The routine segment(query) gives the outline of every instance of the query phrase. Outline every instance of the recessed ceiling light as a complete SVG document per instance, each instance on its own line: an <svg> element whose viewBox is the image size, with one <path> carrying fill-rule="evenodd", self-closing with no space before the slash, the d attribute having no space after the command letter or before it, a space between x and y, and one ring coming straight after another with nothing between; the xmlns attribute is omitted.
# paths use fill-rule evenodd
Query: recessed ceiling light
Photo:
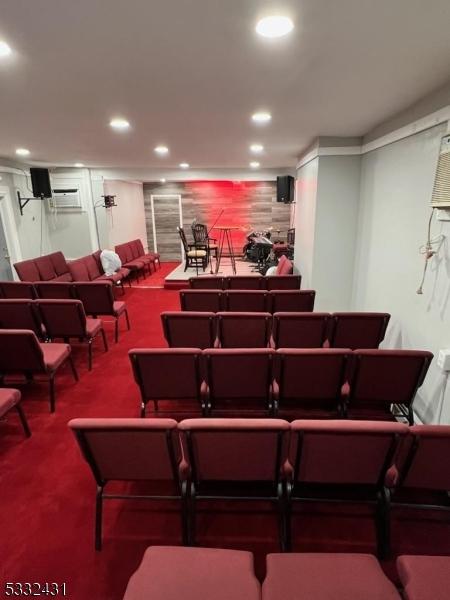
<svg viewBox="0 0 450 600"><path fill-rule="evenodd" d="M31 152L27 149L23 148L17 148L16 150L16 154L20 156L28 156L30 153Z"/></svg>
<svg viewBox="0 0 450 600"><path fill-rule="evenodd" d="M294 27L294 23L289 17L280 15L272 15L259 20L256 26L256 32L260 35L267 38L277 38L286 35L292 31Z"/></svg>
<svg viewBox="0 0 450 600"><path fill-rule="evenodd" d="M179 164L179 167L183 169L188 169L190 165L186 162L183 162Z"/></svg>
<svg viewBox="0 0 450 600"><path fill-rule="evenodd" d="M10 47L6 42L2 41L0 41L0 57L4 57L9 56L12 52L11 48Z"/></svg>
<svg viewBox="0 0 450 600"><path fill-rule="evenodd" d="M252 117L252 121L258 124L264 124L270 122L272 117L270 113L266 112L262 111L264 112L258 112L253 114Z"/></svg>
<svg viewBox="0 0 450 600"><path fill-rule="evenodd" d="M261 144L253 144L250 146L250 150L251 152L256 154L261 153L264 151L264 146Z"/></svg>
<svg viewBox="0 0 450 600"><path fill-rule="evenodd" d="M160 181L161 183L165 183L166 181L166 179L165 178L161 178Z"/></svg>
<svg viewBox="0 0 450 600"><path fill-rule="evenodd" d="M168 147L163 145L160 145L154 148L155 153L159 154L160 155L165 155L169 153L169 149Z"/></svg>
<svg viewBox="0 0 450 600"><path fill-rule="evenodd" d="M78 162L74 164L74 167L79 168L85 167L84 166L84 165L85 164Z"/></svg>
<svg viewBox="0 0 450 600"><path fill-rule="evenodd" d="M250 167L254 169L256 169L260 167L260 163L256 161L252 161L251 163L250 161Z"/></svg>
<svg viewBox="0 0 450 600"><path fill-rule="evenodd" d="M115 118L110 121L110 126L115 129L120 130L125 130L129 128L130 127L130 123L126 120L121 118Z"/></svg>

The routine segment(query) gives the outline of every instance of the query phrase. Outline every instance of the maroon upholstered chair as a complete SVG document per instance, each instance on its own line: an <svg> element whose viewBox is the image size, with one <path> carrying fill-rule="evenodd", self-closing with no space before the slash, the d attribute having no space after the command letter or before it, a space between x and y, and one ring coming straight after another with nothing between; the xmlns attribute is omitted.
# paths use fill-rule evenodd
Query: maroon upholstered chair
<svg viewBox="0 0 450 600"><path fill-rule="evenodd" d="M390 316L388 313L365 313L350 312L346 313L332 313L332 322L329 340L331 347L341 348L362 349L373 349L378 348L379 344L383 341Z"/></svg>
<svg viewBox="0 0 450 600"><path fill-rule="evenodd" d="M42 322L36 308L35 301L24 299L10 299L6 300L0 300L0 329L25 329L33 331L37 336L41 340L45 338L45 331L42 326Z"/></svg>
<svg viewBox="0 0 450 600"><path fill-rule="evenodd" d="M328 325L330 318L330 313L296 312L279 312L273 314L273 323L272 340L274 348L322 348L327 337Z"/></svg>
<svg viewBox="0 0 450 600"><path fill-rule="evenodd" d="M132 250L127 243L115 246L115 251L119 256L122 262L122 266L130 270L134 274L135 274L137 279L139 278L139 274L144 272L145 267L145 261L138 259L134 259Z"/></svg>
<svg viewBox="0 0 450 600"><path fill-rule="evenodd" d="M403 596L404 600L447 600L449 596L450 582L450 556L436 556L404 555L397 558L397 571L403 588Z"/></svg>
<svg viewBox="0 0 450 600"><path fill-rule="evenodd" d="M63 338L66 343L69 343L70 338L77 338L81 341L87 342L88 348L88 369L92 370L92 347L94 339L98 334L102 335L103 343L105 352L108 351L108 347L102 321L99 319L86 319L85 312L81 300L53 299L48 300L39 300L35 301L41 320L44 325L47 337L52 340Z"/></svg>
<svg viewBox="0 0 450 600"><path fill-rule="evenodd" d="M154 257L148 256L141 253L136 239L127 243L128 248L131 254L132 260L138 260L144 263L144 270L147 266L148 273L151 274L153 266L153 271L156 270Z"/></svg>
<svg viewBox="0 0 450 600"><path fill-rule="evenodd" d="M236 312L272 312L269 303L269 293L264 290L226 290L224 294L225 301L224 310Z"/></svg>
<svg viewBox="0 0 450 600"><path fill-rule="evenodd" d="M250 313L242 312L223 312L217 313L218 327L218 336L221 348L265 348L269 345L272 323L272 317L270 313L260 312L254 312Z"/></svg>
<svg viewBox="0 0 450 600"><path fill-rule="evenodd" d="M27 437L31 437L31 432L29 428L27 420L20 404L21 394L19 390L7 388L0 388L0 419L4 418L8 412L14 408L18 413L24 432Z"/></svg>
<svg viewBox="0 0 450 600"><path fill-rule="evenodd" d="M189 509L190 515L190 544L195 544L195 500L227 499L232 500L271 500L277 504L280 520L280 536L281 548L285 549L285 525L284 521L285 493L282 466L286 462L289 430L289 422L277 419L187 419L178 424L178 428L182 435L183 452L189 464L190 472Z"/></svg>
<svg viewBox="0 0 450 600"><path fill-rule="evenodd" d="M266 558L267 568L262 590L262 600L285 600L289 599L312 600L402 600L400 595L393 584L384 573L379 563L375 557L367 554L294 553L268 554Z"/></svg>
<svg viewBox="0 0 450 600"><path fill-rule="evenodd" d="M408 420L410 424L414 424L413 403L418 388L422 385L433 356L431 352L411 350L358 350L353 353L353 371L350 381L350 390L345 407L350 416L364 415L368 413L373 417L386 418L392 419L391 405L395 405Z"/></svg>
<svg viewBox="0 0 450 600"><path fill-rule="evenodd" d="M101 262L101 250L98 250L91 255L95 261L100 276L92 278L94 281L99 279L104 280L110 281L117 285L120 285L122 292L122 296L124 293L124 281L128 282L129 287L131 287L131 284L129 276L130 274L130 270L124 267L121 267L115 272L111 275L107 275L104 273L103 266Z"/></svg>
<svg viewBox="0 0 450 600"><path fill-rule="evenodd" d="M260 276L261 275L245 276L236 275L226 277L226 288L232 290L260 290L265 289L265 282L264 277Z"/></svg>
<svg viewBox="0 0 450 600"><path fill-rule="evenodd" d="M385 486L387 472L393 466L401 441L408 433L408 427L400 423L366 421L312 420L298 420L291 423L291 440L289 454L289 461L293 468L292 480L288 487L289 497L296 501L343 501L376 503L378 551L382 556L388 555L389 549L388 491Z"/></svg>
<svg viewBox="0 0 450 600"><path fill-rule="evenodd" d="M253 556L250 552L209 548L193 548L162 546L151 546L146 551L138 568L129 581L123 600L141 600L145 599L158 600L198 600L202 598L210 600L261 600L260 585L254 574L253 565Z"/></svg>
<svg viewBox="0 0 450 600"><path fill-rule="evenodd" d="M276 351L276 381L274 397L275 410L294 409L320 410L338 414L341 410L341 389L345 381L348 362L351 356L351 351L343 349L293 349L283 348Z"/></svg>
<svg viewBox="0 0 450 600"><path fill-rule="evenodd" d="M125 315L128 330L130 330L130 323L128 313L125 302L115 300L113 292L113 287L111 282L92 282L88 283L74 282L74 288L76 297L82 301L86 314L93 316L95 318L99 315L106 315L113 316L115 320L115 341L117 344L119 337L119 328L118 321L121 315Z"/></svg>
<svg viewBox="0 0 450 600"><path fill-rule="evenodd" d="M73 283L69 282L52 282L39 282L35 283L36 292L38 297L42 299L74 299L75 293Z"/></svg>
<svg viewBox="0 0 450 600"><path fill-rule="evenodd" d="M181 481L179 474L181 459L181 451L178 438L177 423L172 419L129 419L106 418L102 419L73 419L68 424L74 433L78 442L83 456L91 469L97 486L95 522L95 550L102 550L102 517L103 501L107 499L172 499L185 504L186 484ZM104 491L111 481L123 481L146 482L150 484L152 493L147 495L108 493ZM181 512L183 525L183 540L187 541L184 507ZM166 484L161 490L162 483L172 484L168 494Z"/></svg>
<svg viewBox="0 0 450 600"><path fill-rule="evenodd" d="M275 290L299 290L301 286L301 275L275 275L273 276L265 277L265 285L266 289L270 291Z"/></svg>
<svg viewBox="0 0 450 600"><path fill-rule="evenodd" d="M0 298L9 299L36 299L36 290L34 285L30 282L20 281L21 282L13 281L2 281L0 284Z"/></svg>
<svg viewBox="0 0 450 600"><path fill-rule="evenodd" d="M71 349L68 344L52 343L40 343L32 330L0 330L0 373L2 377L9 374L24 373L28 378L33 374L45 374L49 380L49 388L50 410L54 413L56 400L55 389L55 376L60 367L68 361L71 367L74 378L78 381L78 376L71 355Z"/></svg>
<svg viewBox="0 0 450 600"><path fill-rule="evenodd" d="M134 246L137 252L137 258L145 257L143 258L149 258L152 262L154 268L155 270L157 265L161 269L160 258L160 254L157 252L145 252L143 244L141 239L137 239L131 242Z"/></svg>
<svg viewBox="0 0 450 600"><path fill-rule="evenodd" d="M253 349L209 349L203 351L206 371L206 386L203 386L204 398L203 402L209 411L217 409L230 409L235 411L247 408L249 403L255 408L264 411L272 410L272 379L273 375L272 366L275 352L267 348L257 348Z"/></svg>
<svg viewBox="0 0 450 600"><path fill-rule="evenodd" d="M220 312L223 308L223 292L218 290L206 289L207 290L197 289L188 289L179 291L181 310L186 311L211 312Z"/></svg>
<svg viewBox="0 0 450 600"><path fill-rule="evenodd" d="M15 269L18 274L21 281L30 282L55 280L53 281L71 281L72 278L65 258L61 251L31 259L19 262L14 264Z"/></svg>
<svg viewBox="0 0 450 600"><path fill-rule="evenodd" d="M29 282L40 281L41 277L37 267L34 261L30 259L14 263L14 267L18 275L20 280L24 282Z"/></svg>
<svg viewBox="0 0 450 600"><path fill-rule="evenodd" d="M312 312L314 308L315 294L315 290L274 290L270 292L271 306L271 312Z"/></svg>
<svg viewBox="0 0 450 600"><path fill-rule="evenodd" d="M216 276L207 276L203 277L193 277L189 279L189 285L191 289L199 289L203 290L206 289L210 289L223 290L226 286L226 282L225 278Z"/></svg>
<svg viewBox="0 0 450 600"><path fill-rule="evenodd" d="M177 312L165 312L161 313L161 317L165 339L170 347L198 348L202 349L216 347L217 330L216 317L215 313L209 312L179 311Z"/></svg>
<svg viewBox="0 0 450 600"><path fill-rule="evenodd" d="M130 349L129 355L133 371L134 378L140 390L141 396L141 417L144 417L147 403L153 400L155 412L158 412L158 401L163 400L170 400L182 403L187 401L194 402L200 406L201 402L200 393L201 380L200 375L200 368L201 350L189 348L170 348L154 349ZM205 410L202 404L202 410Z"/></svg>

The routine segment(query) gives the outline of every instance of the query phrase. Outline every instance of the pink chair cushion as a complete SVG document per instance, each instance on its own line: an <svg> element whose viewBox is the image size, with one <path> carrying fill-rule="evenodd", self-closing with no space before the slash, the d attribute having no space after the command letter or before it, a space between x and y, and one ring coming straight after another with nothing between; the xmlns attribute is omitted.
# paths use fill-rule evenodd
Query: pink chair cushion
<svg viewBox="0 0 450 600"><path fill-rule="evenodd" d="M16 389L4 388L0 388L0 418L4 415L14 406L19 402L21 397L21 393Z"/></svg>
<svg viewBox="0 0 450 600"><path fill-rule="evenodd" d="M203 598L210 600L260 600L260 587L253 570L253 557L251 553L242 551L202 548L172 547L150 547L146 551L140 565L129 581L123 600L197 600Z"/></svg>
<svg viewBox="0 0 450 600"><path fill-rule="evenodd" d="M69 355L71 351L70 345L62 343L41 343L40 346L43 352L44 362L48 371L53 372L66 360Z"/></svg>
<svg viewBox="0 0 450 600"><path fill-rule="evenodd" d="M103 325L101 320L99 319L88 318L86 321L86 331L89 337L94 337L101 330Z"/></svg>
<svg viewBox="0 0 450 600"><path fill-rule="evenodd" d="M372 555L360 554L293 553L291 554L269 554L266 559L267 565L267 573L263 585L262 596L263 600L336 600L400 600L400 596L395 587L384 574L376 558Z"/></svg>
<svg viewBox="0 0 450 600"><path fill-rule="evenodd" d="M397 560L397 570L404 589L404 594L405 600L448 600L449 596L450 582L450 556L406 556L400 556Z"/></svg>
<svg viewBox="0 0 450 600"><path fill-rule="evenodd" d="M64 282L69 282L73 281L73 278L69 271L68 272L64 274L54 278L52 281L54 281L59 282L57 281Z"/></svg>
<svg viewBox="0 0 450 600"><path fill-rule="evenodd" d="M288 275L292 273L293 267L292 262L284 256L282 257L286 260L280 260L280 261L277 268L276 275Z"/></svg>

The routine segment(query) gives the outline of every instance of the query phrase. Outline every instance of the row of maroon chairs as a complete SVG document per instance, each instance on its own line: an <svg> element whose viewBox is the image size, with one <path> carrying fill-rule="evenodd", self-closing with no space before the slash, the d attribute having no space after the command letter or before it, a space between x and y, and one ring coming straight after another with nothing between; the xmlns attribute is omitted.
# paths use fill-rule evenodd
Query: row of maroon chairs
<svg viewBox="0 0 450 600"><path fill-rule="evenodd" d="M13 329L32 330L41 341L54 341L62 338L67 344L74 338L81 342L86 342L88 350L88 369L92 370L92 361L93 343L97 335L101 334L105 352L109 350L102 321L96 318L87 318L81 300L43 300L24 300L0 300L0 329Z"/></svg>
<svg viewBox="0 0 450 600"><path fill-rule="evenodd" d="M281 275L268 277L262 276L247 276L235 275L226 277L214 276L194 277L189 279L189 285L191 289L209 289L224 290L228 289L245 290L280 290L284 289L289 290L298 290L301 286L301 275Z"/></svg>
<svg viewBox="0 0 450 600"><path fill-rule="evenodd" d="M322 600L428 600L447 600L450 583L450 556L399 556L396 562L397 572L402 587L401 591L389 580L375 556L368 554L342 553L271 553L266 556L266 577L261 585L255 574L253 554L247 551L211 548L191 548L176 546L150 546L146 551L139 566L128 582L123 600L140 600L147 598L154 600L196 600L202 597L212 600Z"/></svg>
<svg viewBox="0 0 450 600"><path fill-rule="evenodd" d="M390 549L390 520L391 506L399 505L430 509L429 491L442 493L441 508L448 506L446 490L450 489L450 471L446 467L445 458L450 453L450 426L407 426L398 422L299 420L290 423L280 419L184 419L179 423L172 419L77 419L70 421L69 426L73 431L97 484L96 507L95 547L101 549L103 499L120 498L173 499L180 503L184 544L195 544L195 515L197 500L264 500L273 502L278 510L280 546L284 550L291 549L291 515L293 503L326 502L360 502L375 505L378 554L388 556ZM108 493L109 481L146 481L149 495ZM165 482L165 494L157 485Z"/></svg>
<svg viewBox="0 0 450 600"><path fill-rule="evenodd" d="M367 416L392 419L391 404L413 423L412 404L418 389L423 382L433 355L429 352L409 350L289 349L207 349L166 348L162 349L131 349L129 353L135 380L141 392L141 416L145 416L146 405L152 400L156 412L160 401L169 400L179 402L181 406L190 402L201 408L205 416L216 410L247 410L251 408L275 414L280 410L307 410L310 415L317 411L333 415Z"/></svg>
<svg viewBox="0 0 450 600"><path fill-rule="evenodd" d="M168 311L161 314L164 335L169 347L190 347L203 349L212 347L243 348L271 347L276 348L310 348L333 347L357 349L361 348L370 349L377 348L384 338L390 315L386 313L369 313L349 312L343 313L285 312L269 313L249 312L224 312Z"/></svg>
<svg viewBox="0 0 450 600"><path fill-rule="evenodd" d="M8 289L10 293L0 301L5 307L8 299L12 307L13 299L41 299L78 300L82 302L85 313L95 318L99 315L107 315L115 318L115 339L117 343L119 336L119 328L118 321L120 316L125 315L128 329L131 327L125 301L116 301L113 292L113 286L111 282L46 282L33 284L26 282L15 282L5 286L3 283L3 290ZM11 328L34 329L36 328L25 326L26 321L20 320L20 316L16 316L15 324L10 320L3 327ZM16 310L17 315L20 310L18 303ZM0 284L0 290L2 290L2 284Z"/></svg>
<svg viewBox="0 0 450 600"><path fill-rule="evenodd" d="M146 253L141 240L139 238L134 240L121 244L115 246L115 250L122 262L122 266L130 270L138 278L140 274L144 275L147 268L149 274L158 267L160 268L160 257L159 253Z"/></svg>
<svg viewBox="0 0 450 600"><path fill-rule="evenodd" d="M0 384L3 384L5 376L21 374L25 376L27 381L31 381L34 375L42 375L49 381L49 389L50 411L54 413L56 400L55 385L55 376L59 369L68 362L74 378L78 382L78 374L71 353L71 345L64 343L41 343L33 331L29 330L0 329Z"/></svg>
<svg viewBox="0 0 450 600"><path fill-rule="evenodd" d="M314 308L315 290L275 290L271 291L257 290L207 290L187 289L179 291L181 310L186 311L198 311L219 312L223 311L246 312L312 312Z"/></svg>

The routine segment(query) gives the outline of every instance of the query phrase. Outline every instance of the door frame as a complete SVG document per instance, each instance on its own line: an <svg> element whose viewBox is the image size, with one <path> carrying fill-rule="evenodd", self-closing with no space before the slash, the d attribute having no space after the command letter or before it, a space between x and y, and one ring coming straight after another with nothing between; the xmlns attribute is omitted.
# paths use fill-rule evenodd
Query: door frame
<svg viewBox="0 0 450 600"><path fill-rule="evenodd" d="M153 240L154 252L158 252L157 245L157 239L155 221L154 202L154 198L178 198L179 214L179 226L183 228L182 203L182 198L181 194L172 194L156 193L150 195L150 199L152 220ZM184 260L184 249L180 239L180 243L182 260Z"/></svg>
<svg viewBox="0 0 450 600"><path fill-rule="evenodd" d="M9 187L0 187L0 214L5 235L5 239L10 260L12 273L15 280L19 279L13 267L13 264L22 260L22 255L18 237L18 232L16 224L15 216L11 200L11 195Z"/></svg>

